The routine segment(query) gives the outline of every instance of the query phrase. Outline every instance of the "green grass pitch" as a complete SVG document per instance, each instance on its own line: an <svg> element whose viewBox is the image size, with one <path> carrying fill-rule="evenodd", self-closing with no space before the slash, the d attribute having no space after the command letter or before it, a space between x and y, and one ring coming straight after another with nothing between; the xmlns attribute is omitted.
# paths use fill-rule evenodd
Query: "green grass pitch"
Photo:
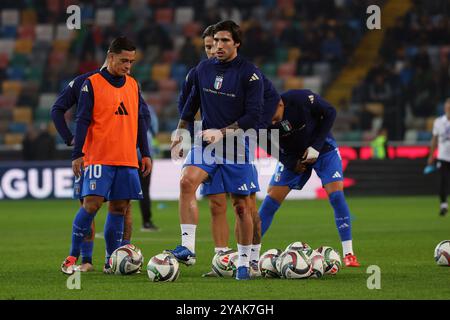
<svg viewBox="0 0 450 320"><path fill-rule="evenodd" d="M180 278L174 283L151 283L145 273L129 276L102 275L101 271L104 253L104 239L96 239L94 250L95 272L81 275L81 290L69 290L66 286L67 277L59 271L60 263L67 255L70 247L71 225L77 206L77 201L0 201L0 299L250 299L450 299L450 267L439 267L434 262L433 251L437 243L445 239L450 239L450 217L438 217L438 202L436 197L376 197L372 198L353 198L347 199L354 217L353 224L354 248L362 264L362 268L344 268L335 276L326 276L321 279L296 280L262 279L240 282L233 279L200 278L202 273L209 270L214 247L210 232L210 215L205 201L200 201L200 219L197 235L197 264L192 267L181 266ZM285 201L275 218L273 225L263 240L262 252L271 248L283 249L293 241L305 241L313 247L329 245L342 251L334 223L333 212L327 201ZM180 242L177 202L154 202L154 221L162 230L156 233L140 233L140 215L137 203L133 203L134 223L133 243L142 249L146 264L149 258L165 249L174 247ZM369 265L378 265L381 270L381 289L369 290L366 285L369 275L366 271ZM96 217L97 232L102 232L106 211L103 207ZM229 225L234 226L234 218L229 207ZM231 245L235 246L234 237L230 236Z"/></svg>

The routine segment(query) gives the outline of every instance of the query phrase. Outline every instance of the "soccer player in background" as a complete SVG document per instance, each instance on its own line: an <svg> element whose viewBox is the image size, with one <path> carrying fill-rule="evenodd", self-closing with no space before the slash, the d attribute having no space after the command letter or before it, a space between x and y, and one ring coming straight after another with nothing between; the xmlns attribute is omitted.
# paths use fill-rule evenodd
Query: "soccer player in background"
<svg viewBox="0 0 450 320"><path fill-rule="evenodd" d="M133 43L123 36L113 40L107 53L107 67L87 78L82 86L78 103L77 122L72 159L72 168L76 177L80 177L84 167L84 178L81 194L83 204L74 219L72 233L72 246L69 255L61 265L61 271L66 274L74 274L76 267L76 262L80 253L80 246L89 231L93 220L104 201L110 201L109 211L106 220L104 233L106 245L106 259L104 272L108 273L109 266L108 261L113 251L122 244L124 225L124 216L132 199L142 199L142 192L138 175L138 161L135 147L137 144L143 157L141 168L145 176L151 172L151 161L146 133L149 115L139 91L138 83L128 75L135 59L136 49Z"/></svg>
<svg viewBox="0 0 450 320"><path fill-rule="evenodd" d="M180 197L179 208L182 237L182 243L173 250L168 250L181 262L188 265L195 264L195 234L198 221L198 210L195 194L197 188L220 168L223 177L225 191L231 194L236 217L237 231L239 235L238 250L239 258L236 279L249 279L249 259L253 234L253 223L249 203L250 190L246 187L252 184L253 173L246 147L245 163L236 163L235 159L224 159L223 163L212 154L212 159L205 160L203 151L208 144L219 142L223 139L233 139L233 132L238 129L255 129L257 125L263 103L263 84L261 80L262 76L256 67L238 55L238 49L241 44L241 29L232 21L224 21L214 25L214 43L216 51L216 58L203 61L195 68L192 91L188 98L179 124L178 129L186 129L201 106L202 121L202 138L204 142L200 145L194 145L186 158L182 171L180 182ZM178 146L182 139L175 139L172 144L172 154L178 153ZM196 159L201 159L201 163L196 163ZM244 138L239 143L244 144Z"/></svg>
<svg viewBox="0 0 450 320"><path fill-rule="evenodd" d="M440 175L439 195L440 201L440 216L445 216L448 211L448 205L447 201L448 191L448 184L450 173L450 97L445 102L444 108L445 114L435 119L433 126L432 139L431 138L430 153L427 162L429 166L432 166L434 162L434 154L437 147L438 150L436 167L439 169Z"/></svg>
<svg viewBox="0 0 450 320"><path fill-rule="evenodd" d="M145 177L141 171L139 176L143 194L143 199L140 199L139 202L142 220L141 232L155 232L160 229L153 223L152 216L150 192L151 173ZM154 137L158 131L158 121L157 116L154 110L150 105L146 105L148 108L150 114L151 124L147 131L147 137L149 144L149 148L151 157L153 158L154 150L152 142ZM138 147L138 157L140 163L142 158Z"/></svg>
<svg viewBox="0 0 450 320"><path fill-rule="evenodd" d="M286 197L292 189L301 190L310 178L313 169L318 175L329 197L330 203L334 210L336 226L342 243L345 265L349 267L356 267L360 266L353 251L350 212L343 191L343 173L341 160L336 143L330 132L336 116L336 109L318 95L308 90L289 90L281 95L279 110L282 114L282 121L276 123L270 128L280 130L279 153L279 162L273 175L268 188L268 194L265 198L259 210L262 227L262 236L266 233L272 222L274 215Z"/></svg>

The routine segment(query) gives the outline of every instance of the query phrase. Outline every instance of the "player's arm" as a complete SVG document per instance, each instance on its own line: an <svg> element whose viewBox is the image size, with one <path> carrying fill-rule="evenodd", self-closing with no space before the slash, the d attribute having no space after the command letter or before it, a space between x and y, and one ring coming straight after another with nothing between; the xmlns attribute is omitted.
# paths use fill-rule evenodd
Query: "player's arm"
<svg viewBox="0 0 450 320"><path fill-rule="evenodd" d="M83 159L84 155L82 151L85 141L88 129L91 123L94 103L94 98L93 89L90 80L86 79L84 83L82 84L80 94L77 111L76 122L76 127L74 144L74 148L72 152L72 168L76 177L79 177L84 166Z"/></svg>
<svg viewBox="0 0 450 320"><path fill-rule="evenodd" d="M180 116L181 116L188 97L191 92L191 91L193 84L193 75L195 71L195 67L191 69L190 69L181 87L181 89L178 101L178 109Z"/></svg>
<svg viewBox="0 0 450 320"><path fill-rule="evenodd" d="M65 87L58 97L51 109L51 116L56 129L59 134L65 142L67 146L73 145L73 139L74 137L67 124L64 115L73 105L77 103L75 92L75 81L78 79L74 79Z"/></svg>
<svg viewBox="0 0 450 320"><path fill-rule="evenodd" d="M191 74L193 80L193 84L190 92L186 100L185 104L181 113L181 117L177 126L176 130L172 136L171 150L172 156L175 159L183 156L183 150L179 148L179 144L183 141L183 136L190 136L189 129L190 124L195 121L195 116L199 110L200 104L200 93L198 89L198 77L195 68Z"/></svg>
<svg viewBox="0 0 450 320"><path fill-rule="evenodd" d="M149 145L147 136L147 132L151 126L151 119L150 112L147 105L139 92L139 104L138 127L138 135L137 140L138 146L142 156L141 170L144 177L151 173L152 166L152 162L150 154Z"/></svg>
<svg viewBox="0 0 450 320"><path fill-rule="evenodd" d="M335 120L336 116L336 109L329 103L318 95L308 90L302 95L302 102L306 107L311 109L312 114L319 120L318 124L318 128L316 137L312 144L305 152L303 156L302 164L308 164L313 163L318 159L319 153L323 146L325 142L327 136L331 130Z"/></svg>

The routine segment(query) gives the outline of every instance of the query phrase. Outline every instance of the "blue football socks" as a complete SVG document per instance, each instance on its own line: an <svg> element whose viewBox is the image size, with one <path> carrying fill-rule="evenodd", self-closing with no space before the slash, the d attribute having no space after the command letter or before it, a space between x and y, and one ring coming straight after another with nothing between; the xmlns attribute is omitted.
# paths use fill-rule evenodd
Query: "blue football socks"
<svg viewBox="0 0 450 320"><path fill-rule="evenodd" d="M259 210L259 214L261 221L261 235L263 236L271 225L275 212L279 209L280 205L279 203L269 196L267 195L264 200Z"/></svg>
<svg viewBox="0 0 450 320"><path fill-rule="evenodd" d="M73 222L72 237L72 246L70 252L70 256L78 257L80 255L81 247L84 239L89 233L91 229L91 225L94 218L96 214L90 214L81 206Z"/></svg>
<svg viewBox="0 0 450 320"><path fill-rule="evenodd" d="M106 263L108 263L109 258L114 251L120 246L122 242L124 223L124 217L123 215L108 213L107 216L104 229L104 235L106 246Z"/></svg>
<svg viewBox="0 0 450 320"><path fill-rule="evenodd" d="M351 223L350 212L347 204L345 198L343 191L337 191L329 194L329 200L334 210L336 227L337 227L341 241L346 241L352 239L351 228Z"/></svg>

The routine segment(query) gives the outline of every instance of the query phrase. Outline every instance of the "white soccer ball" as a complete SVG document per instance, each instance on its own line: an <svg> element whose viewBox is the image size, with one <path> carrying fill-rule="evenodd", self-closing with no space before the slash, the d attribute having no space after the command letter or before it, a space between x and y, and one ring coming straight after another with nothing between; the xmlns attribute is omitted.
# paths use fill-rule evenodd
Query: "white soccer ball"
<svg viewBox="0 0 450 320"><path fill-rule="evenodd" d="M168 282L177 280L179 273L179 264L175 257L171 254L167 253L162 253L152 257L149 261L147 265L147 273L150 280L154 282Z"/></svg>
<svg viewBox="0 0 450 320"><path fill-rule="evenodd" d="M434 258L437 264L443 266L450 266L450 240L444 240L439 243L436 247L434 253Z"/></svg>
<svg viewBox="0 0 450 320"><path fill-rule="evenodd" d="M315 250L317 251L322 255L324 259L324 265L323 263L325 275L326 274L333 275L335 274L340 270L342 265L341 258L338 252L331 247L327 246L322 246Z"/></svg>
<svg viewBox="0 0 450 320"><path fill-rule="evenodd" d="M280 275L277 270L276 266L276 262L279 257L282 253L283 252L279 249L270 249L262 254L259 260L259 261L258 265L262 276L268 278L278 278L281 276Z"/></svg>
<svg viewBox="0 0 450 320"><path fill-rule="evenodd" d="M228 250L226 251L221 251L215 254L212 260L212 269L218 276L223 277L235 277L237 266L236 268L237 263L238 255L237 251L233 250Z"/></svg>
<svg viewBox="0 0 450 320"><path fill-rule="evenodd" d="M291 250L295 250L306 251L309 255L312 251L312 248L305 242L298 241L290 244L286 247L285 251Z"/></svg>
<svg viewBox="0 0 450 320"><path fill-rule="evenodd" d="M311 266L312 272L310 276L312 278L321 278L324 274L324 268L325 260L321 253L320 253L316 250L312 250L310 254L307 256L309 257Z"/></svg>
<svg viewBox="0 0 450 320"><path fill-rule="evenodd" d="M116 249L112 254L109 260L109 264L111 268L113 274L127 275L132 274L137 272L141 269L144 259L140 249L135 246L131 244L127 244Z"/></svg>
<svg viewBox="0 0 450 320"><path fill-rule="evenodd" d="M309 259L307 255L304 251L298 250L287 250L282 253L279 257L277 261L278 270L280 270L280 274L285 278L290 279L300 279L307 278L311 275L312 271Z"/></svg>

